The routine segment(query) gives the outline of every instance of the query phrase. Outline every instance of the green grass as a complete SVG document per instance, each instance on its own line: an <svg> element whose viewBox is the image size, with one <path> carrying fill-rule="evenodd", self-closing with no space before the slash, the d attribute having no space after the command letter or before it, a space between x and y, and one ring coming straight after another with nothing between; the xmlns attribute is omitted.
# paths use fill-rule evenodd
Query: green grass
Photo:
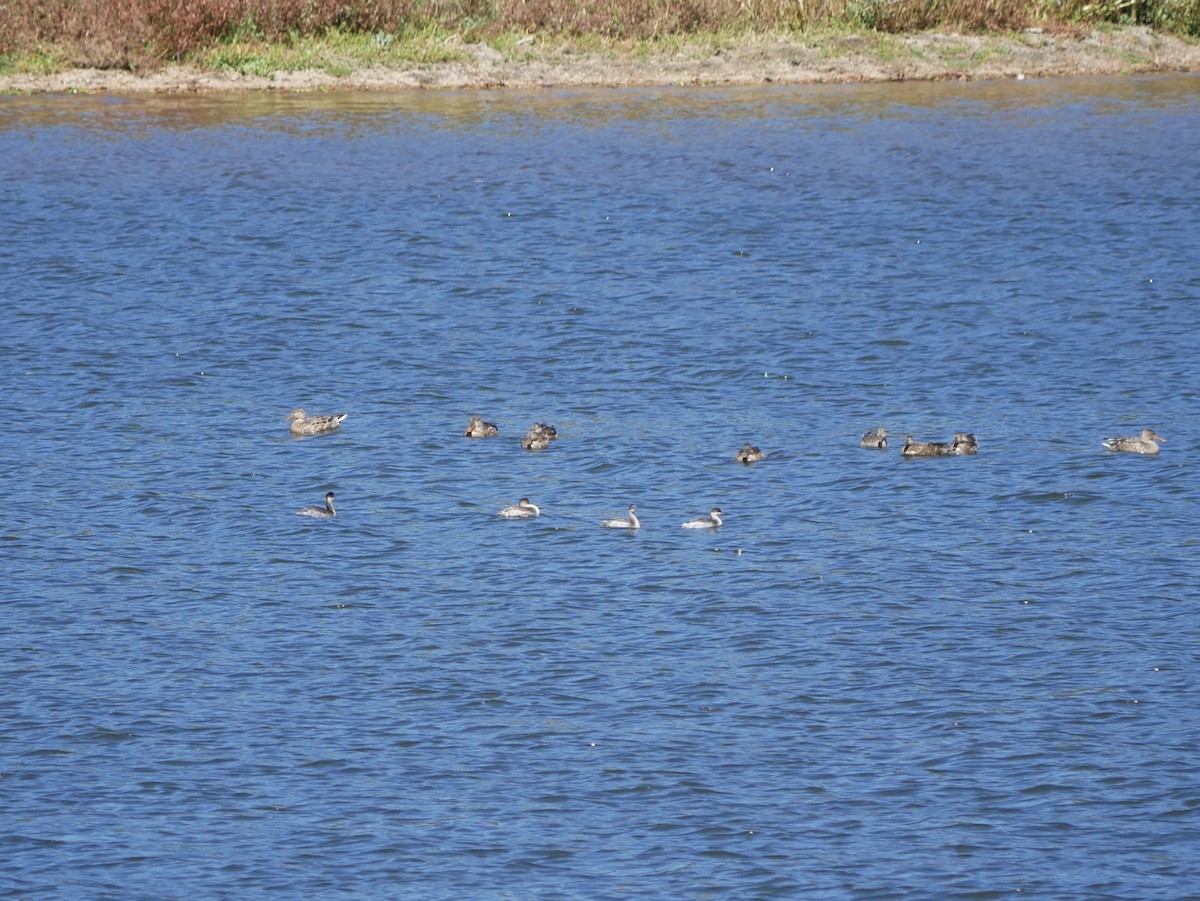
<svg viewBox="0 0 1200 901"><path fill-rule="evenodd" d="M0 55L0 73L30 75L48 75L60 72L70 67L70 63L54 49L48 50L37 48L27 52L6 54Z"/></svg>
<svg viewBox="0 0 1200 901"><path fill-rule="evenodd" d="M361 69L374 67L397 68L467 60L471 58L449 32L427 29L398 36L380 32L368 34L334 31L321 36L299 36L285 43L272 43L264 40L239 38L226 41L196 56L192 61L203 69L232 70L242 74L270 77L272 73L308 70L324 71L336 77L343 77Z"/></svg>

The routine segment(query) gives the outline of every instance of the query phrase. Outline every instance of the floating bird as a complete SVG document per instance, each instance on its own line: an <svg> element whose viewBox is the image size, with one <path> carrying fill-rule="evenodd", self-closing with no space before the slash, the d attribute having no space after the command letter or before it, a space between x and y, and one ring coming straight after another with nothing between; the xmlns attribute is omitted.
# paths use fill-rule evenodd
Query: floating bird
<svg viewBox="0 0 1200 901"><path fill-rule="evenodd" d="M333 503L335 496L334 492L330 491L325 494L325 507L311 506L306 506L296 511L297 514L316 518L332 518L336 516L336 512Z"/></svg>
<svg viewBox="0 0 1200 901"><path fill-rule="evenodd" d="M720 508L714 507L707 515L683 522L682 527L688 529L714 529L720 527L723 522L721 517L725 515Z"/></svg>
<svg viewBox="0 0 1200 901"><path fill-rule="evenodd" d="M517 504L508 506L499 511L498 516L509 519L530 518L534 518L540 515L540 508L534 504L527 498L521 498Z"/></svg>
<svg viewBox="0 0 1200 901"><path fill-rule="evenodd" d="M860 442L860 447L864 448L879 449L887 449L887 432L885 428L874 428L865 433Z"/></svg>
<svg viewBox="0 0 1200 901"><path fill-rule="evenodd" d="M290 422L290 431L293 436L313 436L327 433L337 430L348 414L344 413L308 417L303 408L295 408L285 420Z"/></svg>
<svg viewBox="0 0 1200 901"><path fill-rule="evenodd" d="M552 426L541 423L534 423L521 442L522 448L529 450L540 450L549 446L550 442L557 437L556 429Z"/></svg>
<svg viewBox="0 0 1200 901"><path fill-rule="evenodd" d="M917 442L909 434L902 452L903 456L926 456L949 455L954 452L951 445L943 443Z"/></svg>
<svg viewBox="0 0 1200 901"><path fill-rule="evenodd" d="M761 449L746 442L740 450L735 454L735 460L745 465L764 460L765 456Z"/></svg>
<svg viewBox="0 0 1200 901"><path fill-rule="evenodd" d="M1158 435L1151 428L1144 428L1138 436L1110 438L1103 441L1104 447L1113 452L1123 452L1156 455L1160 450L1158 442L1166 443L1166 439Z"/></svg>
<svg viewBox="0 0 1200 901"><path fill-rule="evenodd" d="M955 455L972 455L977 453L978 449L978 443L974 435L970 433L955 432L951 446L951 453Z"/></svg>
<svg viewBox="0 0 1200 901"><path fill-rule="evenodd" d="M478 416L472 416L469 424L464 433L465 437L476 438L482 438L493 437L498 434L498 429L494 424L485 422Z"/></svg>
<svg viewBox="0 0 1200 901"><path fill-rule="evenodd" d="M607 528L630 529L639 529L641 524L636 514L636 505L630 505L628 509L628 518L614 518L606 519L601 521L601 526Z"/></svg>

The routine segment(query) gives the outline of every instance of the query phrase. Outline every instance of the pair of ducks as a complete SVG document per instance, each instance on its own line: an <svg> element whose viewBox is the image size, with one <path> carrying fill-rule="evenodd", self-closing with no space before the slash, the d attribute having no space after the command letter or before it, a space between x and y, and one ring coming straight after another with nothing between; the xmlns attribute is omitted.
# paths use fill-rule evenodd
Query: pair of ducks
<svg viewBox="0 0 1200 901"><path fill-rule="evenodd" d="M542 423L534 423L522 440L521 445L524 450L543 450L557 437L556 429L552 426ZM480 416L472 416L463 436L475 439L494 437L499 434L496 424L484 422Z"/></svg>
<svg viewBox="0 0 1200 901"><path fill-rule="evenodd" d="M911 435L906 436L906 442L901 452L905 456L976 455L979 444L972 433L956 432L950 443L928 442L916 442ZM887 430L883 428L875 428L868 431L860 440L860 447L874 449L886 449L888 445L887 440Z"/></svg>
<svg viewBox="0 0 1200 901"><path fill-rule="evenodd" d="M968 433L956 432L950 443L930 442L916 442L911 435L906 436L906 442L902 452L902 456L974 455L978 450L978 443L973 434Z"/></svg>
<svg viewBox="0 0 1200 901"><path fill-rule="evenodd" d="M911 435L906 437L906 442L902 452L905 456L930 456L976 454L978 449L978 443L973 434L956 432L951 443L915 442ZM1105 439L1102 443L1108 451L1154 455L1160 452L1159 443L1166 443L1166 439L1158 435L1151 428L1145 428L1136 436L1128 436ZM887 447L887 429L877 428L867 432L860 441L860 447L883 449Z"/></svg>
<svg viewBox="0 0 1200 901"><path fill-rule="evenodd" d="M522 448L529 450L540 450L546 448L557 436L556 428L542 423L534 423L521 442ZM495 424L483 421L480 416L472 416L463 436L478 439L498 436L498 428ZM746 442L735 455L735 459L742 464L747 465L764 460L766 456L761 449Z"/></svg>
<svg viewBox="0 0 1200 901"><path fill-rule="evenodd" d="M502 517L510 519L533 518L540 515L540 508L527 498L521 498L517 504L506 507L497 514ZM720 508L713 507L708 514L682 523L682 528L695 529L713 529L722 526L724 513ZM607 528L636 530L642 526L637 514L636 505L629 505L627 516L601 520L600 526Z"/></svg>

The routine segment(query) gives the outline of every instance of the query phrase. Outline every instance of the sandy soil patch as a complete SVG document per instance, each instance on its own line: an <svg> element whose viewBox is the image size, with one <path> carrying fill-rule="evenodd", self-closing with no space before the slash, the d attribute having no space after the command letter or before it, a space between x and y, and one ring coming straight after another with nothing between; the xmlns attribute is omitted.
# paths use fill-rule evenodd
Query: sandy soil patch
<svg viewBox="0 0 1200 901"><path fill-rule="evenodd" d="M1007 35L968 35L936 33L824 37L812 44L777 38L754 39L716 48L699 46L668 55L634 58L584 53L567 46L540 46L536 43L521 49L521 59L510 59L486 44L460 45L465 61L396 69L364 68L341 76L322 71L276 72L272 77L172 66L143 74L118 71L80 69L51 75L0 75L0 93L178 93L187 92L519 88L574 86L745 85L1109 75L1173 71L1200 71L1200 44L1133 26L1076 35L1061 35L1035 29Z"/></svg>

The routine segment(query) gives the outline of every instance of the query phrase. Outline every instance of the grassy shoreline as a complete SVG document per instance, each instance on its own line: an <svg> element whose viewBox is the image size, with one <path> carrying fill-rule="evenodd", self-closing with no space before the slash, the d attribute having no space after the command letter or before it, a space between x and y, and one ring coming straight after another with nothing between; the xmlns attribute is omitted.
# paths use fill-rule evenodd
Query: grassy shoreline
<svg viewBox="0 0 1200 901"><path fill-rule="evenodd" d="M50 56L19 57L0 70L0 93L164 93L238 91L312 91L587 86L617 87L684 84L733 85L1045 77L1200 70L1200 41L1137 25L1088 27L1041 27L979 34L939 29L909 33L839 28L759 31L727 29L712 33L624 39L505 32L472 42L459 33L431 30L402 38L344 32L273 42L251 35L223 41L182 61L134 69L72 66Z"/></svg>
<svg viewBox="0 0 1200 901"><path fill-rule="evenodd" d="M201 68L248 65L247 53L278 69L295 69L336 52L348 52L364 64L394 65L398 62L433 62L454 37L466 45L486 44L508 55L533 41L567 42L585 49L679 42L692 43L761 34L782 34L796 39L808 33L909 34L932 30L965 34L1014 33L1033 28L1064 34L1113 25L1140 25L1183 38L1200 39L1200 0L582 0L186 0L4 0L0 5L0 73L54 72L77 68L147 71L165 65L189 65Z"/></svg>

